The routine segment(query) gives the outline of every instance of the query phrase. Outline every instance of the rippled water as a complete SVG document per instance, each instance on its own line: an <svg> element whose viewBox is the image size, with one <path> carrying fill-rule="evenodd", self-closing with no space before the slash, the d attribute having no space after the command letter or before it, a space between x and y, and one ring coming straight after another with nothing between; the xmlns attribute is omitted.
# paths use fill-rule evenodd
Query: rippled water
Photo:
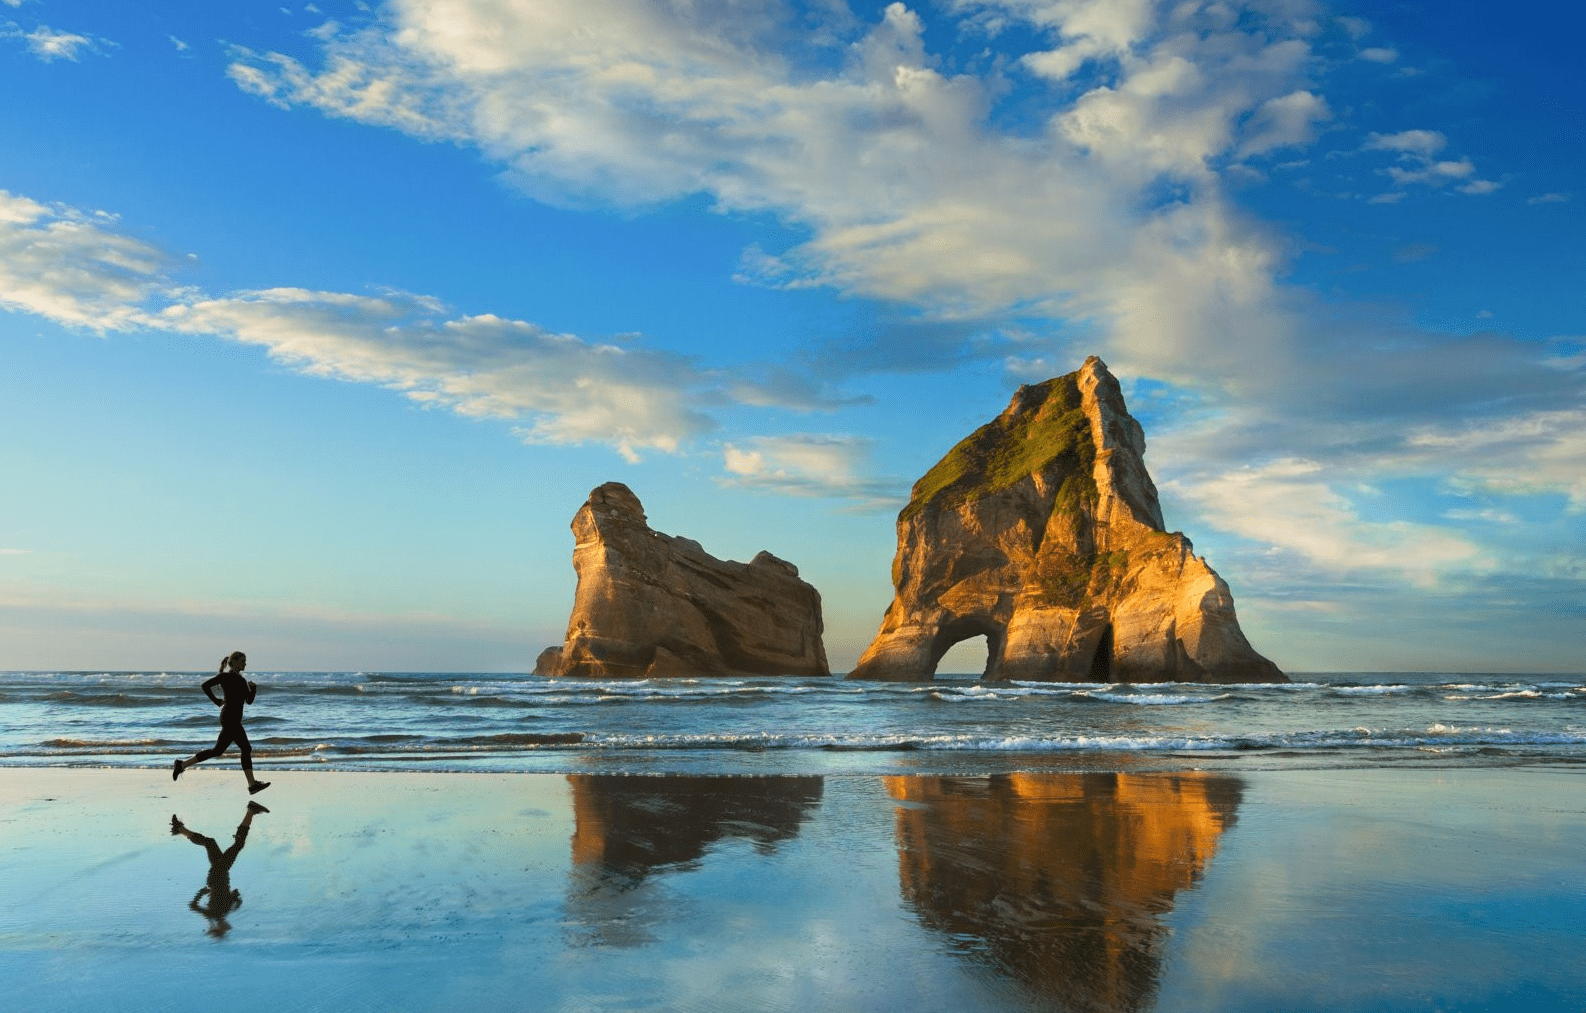
<svg viewBox="0 0 1586 1013"><path fill-rule="evenodd" d="M887 769L945 773L1027 768L1131 767L1159 763L1207 767L1346 766L1416 763L1586 762L1586 676L1327 673L1296 675L1294 683L1250 686L1000 683L948 678L917 685L788 678L589 681L514 675L357 673L251 673L261 689L245 720L261 767L526 771L759 770L822 772ZM31 672L0 674L0 765L161 766L212 741L218 713L198 689L206 673L126 672Z"/></svg>

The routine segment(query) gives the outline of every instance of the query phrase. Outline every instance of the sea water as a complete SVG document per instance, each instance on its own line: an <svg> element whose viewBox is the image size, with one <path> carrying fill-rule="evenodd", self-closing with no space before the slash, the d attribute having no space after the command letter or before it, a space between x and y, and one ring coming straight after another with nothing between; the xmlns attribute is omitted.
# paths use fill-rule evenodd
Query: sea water
<svg viewBox="0 0 1586 1013"><path fill-rule="evenodd" d="M554 679L517 674L259 672L259 696L245 715L257 767L283 769L571 772L983 773L1014 770L1185 769L1221 770L1586 762L1586 675L1299 673L1287 684L1244 685L993 682L950 676L923 683L886 683L805 678ZM0 674L0 766L159 767L211 744L219 713L199 689L208 672L14 672Z"/></svg>

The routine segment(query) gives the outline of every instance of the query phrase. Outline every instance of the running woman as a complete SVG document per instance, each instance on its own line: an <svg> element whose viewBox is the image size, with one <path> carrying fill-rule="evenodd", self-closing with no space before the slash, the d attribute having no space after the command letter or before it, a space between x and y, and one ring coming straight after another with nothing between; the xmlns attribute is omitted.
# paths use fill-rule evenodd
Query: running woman
<svg viewBox="0 0 1586 1013"><path fill-rule="evenodd" d="M270 782L256 780L252 769L251 746L242 723L244 705L253 703L257 692L256 684L241 677L246 665L246 655L238 650L222 660L218 674L202 684L202 690L221 711L219 735L214 746L197 753L187 760L177 759L173 761L173 781L180 777L186 767L222 755L231 744L235 743L239 746L241 766L247 780L251 795L270 787ZM217 685L221 688L223 699L216 696L214 689Z"/></svg>

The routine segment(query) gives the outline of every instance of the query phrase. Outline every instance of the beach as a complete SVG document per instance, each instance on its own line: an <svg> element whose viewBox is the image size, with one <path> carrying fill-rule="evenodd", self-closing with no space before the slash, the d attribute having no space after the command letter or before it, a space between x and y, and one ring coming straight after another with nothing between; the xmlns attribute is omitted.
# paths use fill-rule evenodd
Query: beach
<svg viewBox="0 0 1586 1013"><path fill-rule="evenodd" d="M277 1010L1193 1010L1580 1009L1586 1005L1586 865L1586 774L1576 764L1472 768L1203 771L700 775L274 771L254 816L236 766L222 761L172 782L163 769L0 769L0 964L11 1008L22 1010L176 1010L226 1005ZM215 904L219 890L235 890L239 903Z"/></svg>

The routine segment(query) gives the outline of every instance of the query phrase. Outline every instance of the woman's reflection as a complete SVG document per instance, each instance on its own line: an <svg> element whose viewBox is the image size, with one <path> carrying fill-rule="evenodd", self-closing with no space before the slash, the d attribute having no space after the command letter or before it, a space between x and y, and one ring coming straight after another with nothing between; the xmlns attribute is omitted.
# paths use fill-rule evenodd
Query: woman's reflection
<svg viewBox="0 0 1586 1013"><path fill-rule="evenodd" d="M227 915L241 906L242 899L239 891L232 889L230 882L230 870L245 845L251 822L255 816L270 811L258 802L249 802L243 819L236 830L230 847L222 851L214 839L188 829L176 815L171 816L170 834L184 836L190 841L205 848L210 862L210 867L205 887L201 888L189 903L190 909L206 917L209 921L208 934L217 938L223 937L231 928L226 919ZM209 901L201 906L200 901L207 893Z"/></svg>
<svg viewBox="0 0 1586 1013"><path fill-rule="evenodd" d="M1089 1013L1141 1010L1149 1006L1156 989L1166 931L1160 917L1173 909L1176 893L1193 885L1207 868L1222 832L1234 823L1242 784L1234 778L1187 772L1179 775L1083 774L1014 774L967 778L913 776L885 778L888 791L897 802L896 825L902 896L926 927L945 933L950 944L1036 992L1044 1007Z"/></svg>

